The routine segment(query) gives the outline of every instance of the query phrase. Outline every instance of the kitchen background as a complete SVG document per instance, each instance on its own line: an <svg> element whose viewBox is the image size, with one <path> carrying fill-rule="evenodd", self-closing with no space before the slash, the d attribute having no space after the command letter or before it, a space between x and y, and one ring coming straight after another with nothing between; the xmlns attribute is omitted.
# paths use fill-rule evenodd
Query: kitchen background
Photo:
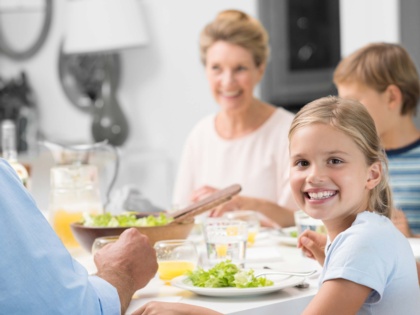
<svg viewBox="0 0 420 315"><path fill-rule="evenodd" d="M121 106L128 119L130 127L130 136L121 148L122 156L122 171L118 180L117 188L130 183L139 187L143 194L154 203L165 208L171 207L171 193L178 163L185 138L195 123L204 116L218 110L210 94L203 67L199 61L198 40L200 31L219 11L230 8L240 9L258 17L258 0L215 0L207 1L185 0L137 0L143 11L149 42L146 46L120 52L121 62L121 76L117 94ZM58 62L60 43L65 32L66 8L67 2L63 0L53 0L53 15L50 32L41 49L31 58L20 61L14 60L0 53L0 77L4 79L17 77L21 71L25 71L36 98L36 104L39 109L39 128L45 139L62 143L92 143L91 128L91 117L71 104L64 93L59 79ZM420 48L402 34L407 34L405 20L400 18L400 1L415 4L416 0L340 0L340 14L341 56L346 55L366 43L374 41L403 42L415 57ZM21 157L33 165L32 193L40 208L45 210L48 206L49 167L54 164L48 151L41 149ZM15 33L7 35L17 41L27 35L26 25L22 24L7 30ZM418 36L418 29L413 36ZM417 65L420 59L416 57Z"/></svg>

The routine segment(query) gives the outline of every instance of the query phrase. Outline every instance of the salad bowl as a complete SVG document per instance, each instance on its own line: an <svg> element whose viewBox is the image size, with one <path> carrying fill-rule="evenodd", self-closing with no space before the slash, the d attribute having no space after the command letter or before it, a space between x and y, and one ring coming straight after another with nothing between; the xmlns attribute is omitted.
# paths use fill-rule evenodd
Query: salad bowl
<svg viewBox="0 0 420 315"><path fill-rule="evenodd" d="M189 234L194 226L194 222L192 219L190 222L186 222L174 224L169 224L161 226L146 226L142 227L136 226L135 228L148 237L150 245L153 246L157 241L173 239L185 239ZM96 238L106 236L118 236L127 229L132 228L131 226L123 227L99 227L85 226L79 222L75 222L70 225L73 234L80 245L90 253L94 241Z"/></svg>
<svg viewBox="0 0 420 315"><path fill-rule="evenodd" d="M77 241L84 249L90 252L94 241L97 237L112 236L117 236L127 229L131 228L135 228L148 237L151 247L158 241L164 240L181 239L186 239L194 226L194 217L227 201L241 190L241 186L236 184L218 191L203 199L185 208L172 213L160 212L155 214L156 217L162 217L162 214L169 219L165 225L146 226L94 226L86 225L81 222L75 222L70 224L71 230ZM135 215L138 217L145 216L139 213Z"/></svg>

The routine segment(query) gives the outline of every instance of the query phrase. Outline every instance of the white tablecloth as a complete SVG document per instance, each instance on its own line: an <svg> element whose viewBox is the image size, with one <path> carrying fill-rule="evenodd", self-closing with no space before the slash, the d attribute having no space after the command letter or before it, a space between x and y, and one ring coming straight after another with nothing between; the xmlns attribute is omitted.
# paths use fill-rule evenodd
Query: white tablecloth
<svg viewBox="0 0 420 315"><path fill-rule="evenodd" d="M306 280L311 285L306 289L300 289L293 287L283 289L269 294L247 297L214 297L200 296L189 291L166 285L157 276L149 282L146 287L136 292L126 314L130 314L142 305L152 300L156 301L179 302L201 306L213 309L224 314L267 314L280 313L293 315L294 314L300 314L305 308L317 291L317 274ZM293 246L283 245L267 233L260 236L257 240L254 246L247 249L247 257L246 268L251 268L258 269L264 266L279 270L290 271L306 271L316 269L320 270L320 266L313 260L303 257L300 251ZM92 273L96 271L92 256L80 249L73 252L74 257ZM203 249L201 244L199 248Z"/></svg>

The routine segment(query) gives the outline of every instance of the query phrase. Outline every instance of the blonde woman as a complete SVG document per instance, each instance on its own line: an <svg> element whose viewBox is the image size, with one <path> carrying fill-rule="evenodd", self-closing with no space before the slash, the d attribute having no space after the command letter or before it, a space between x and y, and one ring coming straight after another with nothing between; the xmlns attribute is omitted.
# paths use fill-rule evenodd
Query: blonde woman
<svg viewBox="0 0 420 315"><path fill-rule="evenodd" d="M293 115L285 110L264 102L254 96L254 90L264 73L269 52L267 32L259 22L245 13L235 10L222 11L211 23L203 29L200 38L201 59L204 65L211 92L220 109L217 113L204 118L194 127L186 141L180 165L174 193L174 204L183 205L200 200L212 192L235 183L242 185L242 193L213 211L212 216L218 216L226 211L238 209L256 210L281 226L294 225L293 211L297 209L290 191L287 168L289 163L287 134Z"/></svg>

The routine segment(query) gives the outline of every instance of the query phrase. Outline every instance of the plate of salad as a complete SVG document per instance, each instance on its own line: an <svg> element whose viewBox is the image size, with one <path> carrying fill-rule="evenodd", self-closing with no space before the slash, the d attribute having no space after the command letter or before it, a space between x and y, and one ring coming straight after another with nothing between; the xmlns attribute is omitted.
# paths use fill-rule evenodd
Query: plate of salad
<svg viewBox="0 0 420 315"><path fill-rule="evenodd" d="M242 269L228 260L215 265L212 269L205 270L199 267L194 271L190 272L186 275L174 278L171 282L172 286L191 291L199 295L219 297L234 297L258 295L266 294L297 285L303 281L302 277L288 276L276 276L269 279L266 277L255 277L256 272L252 269Z"/></svg>

